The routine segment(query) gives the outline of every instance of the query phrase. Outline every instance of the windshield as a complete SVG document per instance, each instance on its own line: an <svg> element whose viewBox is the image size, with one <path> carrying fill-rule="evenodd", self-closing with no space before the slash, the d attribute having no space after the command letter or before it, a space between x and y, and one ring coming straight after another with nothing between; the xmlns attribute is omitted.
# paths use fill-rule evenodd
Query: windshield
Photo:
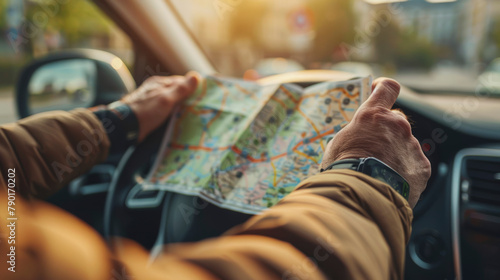
<svg viewBox="0 0 500 280"><path fill-rule="evenodd" d="M479 89L494 92L499 85L489 78L481 79L482 75L500 71L499 62L492 63L500 54L500 1L486 0L416 0L405 1L370 0L172 0L170 1L216 67L222 74L253 79L275 74L306 69L330 69L351 72L361 75L389 76L408 86L421 91L475 92Z"/></svg>

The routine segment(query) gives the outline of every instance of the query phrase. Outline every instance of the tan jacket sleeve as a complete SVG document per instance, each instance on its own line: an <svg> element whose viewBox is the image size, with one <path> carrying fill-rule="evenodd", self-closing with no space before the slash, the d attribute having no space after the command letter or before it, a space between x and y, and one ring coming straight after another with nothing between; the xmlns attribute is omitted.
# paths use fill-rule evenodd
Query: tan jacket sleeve
<svg viewBox="0 0 500 280"><path fill-rule="evenodd" d="M19 219L15 226L15 273L9 272L9 254L1 253L0 260L4 264L0 272L0 279L76 279L149 279L290 279L403 279L404 249L409 237L412 215L407 203L390 187L364 175L345 170L337 170L317 175L305 181L279 204L262 214L255 216L242 225L234 228L221 237L196 243L168 245L160 256L152 262L147 251L132 241L120 240L115 245L114 256L108 251L105 243L96 232L83 222L60 210L43 202L22 203L22 199L16 199L16 215ZM6 241L10 231L7 227L1 227L0 232L0 252L12 252L10 245ZM6 208L7 196L0 194L0 206ZM7 211L0 211L0 219L7 221ZM116 257L124 267L115 262Z"/></svg>
<svg viewBox="0 0 500 280"><path fill-rule="evenodd" d="M117 250L121 259L138 279L172 279L209 279L213 278L228 279L403 279L405 245L409 239L411 227L412 212L405 200L387 185L363 174L348 170L328 171L314 176L300 184L295 191L281 201L278 205L259 215L255 216L243 225L233 228L222 237L192 244L168 245L163 254L151 265L147 267L147 254L136 246L123 243Z"/></svg>
<svg viewBox="0 0 500 280"><path fill-rule="evenodd" d="M25 197L33 197L44 198L54 193L73 179L88 171L95 164L102 161L107 157L109 142L106 134L100 122L93 113L85 109L79 109L68 112L51 112L39 114L19 121L13 124L4 125L0 127L0 164L2 175L0 179L0 188L5 188L7 169L15 169L17 193Z"/></svg>

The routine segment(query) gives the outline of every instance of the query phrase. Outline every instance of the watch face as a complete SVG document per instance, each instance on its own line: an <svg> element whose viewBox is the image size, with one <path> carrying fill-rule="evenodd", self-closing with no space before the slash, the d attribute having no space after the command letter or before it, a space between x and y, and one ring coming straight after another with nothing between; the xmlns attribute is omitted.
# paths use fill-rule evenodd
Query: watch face
<svg viewBox="0 0 500 280"><path fill-rule="evenodd" d="M374 158L367 158L363 164L363 168L362 172L374 178L386 183L407 199L409 194L409 186L405 179L395 171L388 166L382 162Z"/></svg>

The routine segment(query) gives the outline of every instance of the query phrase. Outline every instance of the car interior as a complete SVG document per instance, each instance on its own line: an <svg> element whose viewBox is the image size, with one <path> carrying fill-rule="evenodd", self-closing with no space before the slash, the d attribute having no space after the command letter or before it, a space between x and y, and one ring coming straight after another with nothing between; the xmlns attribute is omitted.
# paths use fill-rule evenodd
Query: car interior
<svg viewBox="0 0 500 280"><path fill-rule="evenodd" d="M134 89L152 75L182 75L192 70L205 74L216 74L256 81L263 84L290 83L305 87L329 80L346 80L360 75L387 76L395 79L403 85L395 108L399 108L409 117L413 133L431 163L432 175L413 213L412 235L406 249L405 279L500 279L500 123L500 87L496 86L495 66L487 66L500 56L500 2L492 0L413 0L401 1L367 0L261 1L226 0L92 0L54 0L44 6L36 1L26 0L20 9L13 1L0 0L0 9L13 14L18 9L47 14L48 21L68 13L70 5L84 5L89 10L87 18L75 19L76 32L95 29L100 23L108 32L94 40L72 40L65 29L49 28L51 23L38 26L40 36L29 37L17 28L15 43L6 39L0 43L0 56L14 57L6 69L16 74L10 93L0 93L0 103L14 102L18 118L49 110L65 110L111 103ZM220 208L200 198L166 191L143 189L141 184L149 173L157 157L168 122L142 142L121 154L115 154L46 200L80 218L109 240L111 236L121 236L135 240L149 250L153 258L163 244L196 241L221 235L230 228L247 220L251 215ZM54 75L75 83L85 80L81 88L71 93L72 102L48 102L32 92L53 90L54 84L43 84ZM10 15L0 28L10 34L16 25L16 16ZM53 44L58 43L41 51L35 46ZM39 43L20 43L19 38L34 41ZM19 60L20 53L33 54ZM114 46L127 45L127 52ZM17 19L18 27L27 23ZM8 81L0 81L8 89Z"/></svg>

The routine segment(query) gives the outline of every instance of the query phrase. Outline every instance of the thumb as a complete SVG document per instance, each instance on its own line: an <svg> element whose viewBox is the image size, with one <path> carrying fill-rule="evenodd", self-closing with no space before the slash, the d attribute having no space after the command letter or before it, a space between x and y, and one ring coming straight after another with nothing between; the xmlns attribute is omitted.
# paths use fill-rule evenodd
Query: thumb
<svg viewBox="0 0 500 280"><path fill-rule="evenodd" d="M172 102L176 103L184 100L191 96L195 91L198 85L198 79L196 74L191 72L184 76L182 82L178 83L175 87L170 88L166 93L169 97L169 101Z"/></svg>
<svg viewBox="0 0 500 280"><path fill-rule="evenodd" d="M198 84L199 75L195 72L190 72L184 77L186 78L184 82L187 87L192 91L193 91L197 88Z"/></svg>
<svg viewBox="0 0 500 280"><path fill-rule="evenodd" d="M399 83L394 80L386 78L377 78L373 83L372 87L373 91L369 97L361 107L382 107L390 110L396 101L400 91L400 87Z"/></svg>

